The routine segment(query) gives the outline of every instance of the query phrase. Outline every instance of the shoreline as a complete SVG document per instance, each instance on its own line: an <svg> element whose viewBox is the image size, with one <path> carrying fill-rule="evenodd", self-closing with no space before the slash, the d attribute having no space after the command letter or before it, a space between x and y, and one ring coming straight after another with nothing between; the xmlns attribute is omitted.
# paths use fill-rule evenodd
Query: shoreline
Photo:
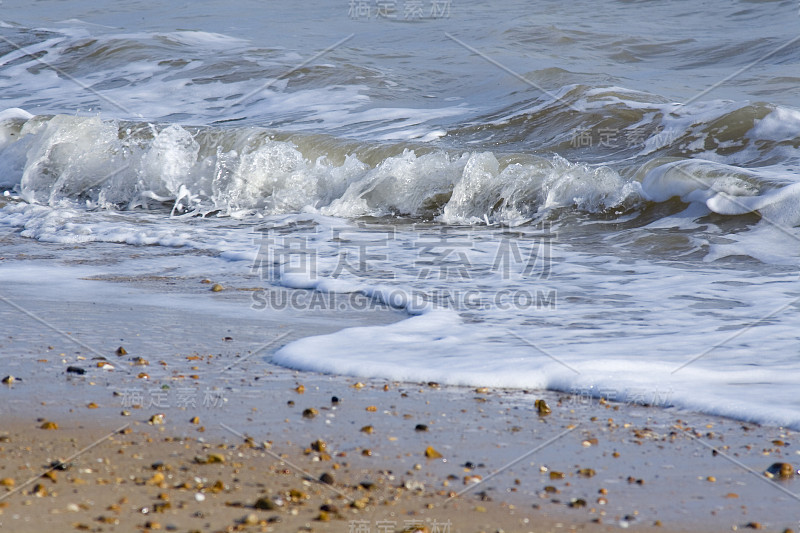
<svg viewBox="0 0 800 533"><path fill-rule="evenodd" d="M0 479L11 485L0 485L0 524L21 532L40 531L68 519L73 530L108 531L152 530L205 531L335 531L400 531L420 518L429 532L528 531L726 531L750 527L773 531L798 531L800 477L768 479L763 473L776 463L800 464L796 432L711 416L553 392L463 387L354 378L294 371L269 363L268 354L290 340L358 325L390 324L404 317L398 312L251 312L248 277L225 278L225 291L212 292L201 276L125 277L99 282L92 266L64 268L40 280L34 260L5 264L3 298L24 304L25 314L9 304L0 308L9 332L0 342L2 373L19 379L0 388L0 455ZM74 465L51 479L39 477L53 461L62 461L105 436L110 437L69 461ZM265 496L282 501L262 504L273 509L255 509L255 502ZM224 454L223 463L206 463L212 453ZM334 477L332 487L317 482L325 473ZM540 412L535 401L544 399L551 413ZM58 430L40 429L46 421L56 422ZM129 433L108 435L128 423Z"/></svg>

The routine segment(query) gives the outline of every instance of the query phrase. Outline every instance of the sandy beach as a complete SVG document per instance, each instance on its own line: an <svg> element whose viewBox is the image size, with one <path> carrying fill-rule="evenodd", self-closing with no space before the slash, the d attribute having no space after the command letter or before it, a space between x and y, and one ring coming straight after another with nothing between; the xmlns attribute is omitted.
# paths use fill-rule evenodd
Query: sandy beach
<svg viewBox="0 0 800 533"><path fill-rule="evenodd" d="M38 280L35 261L6 265L1 316L8 329L0 344L4 354L2 375L15 377L0 388L0 527L17 532L56 530L121 531L208 531L465 532L590 530L727 531L746 528L797 531L799 476L769 478L763 473L777 463L789 463L793 473L800 459L794 433L710 416L551 392L441 386L436 383L405 383L296 372L269 363L269 354L290 340L354 325L392 323L405 315L392 311L251 311L248 279L229 278L223 291L211 291L212 281L190 276L99 278L78 268L62 269L63 274Z"/></svg>
<svg viewBox="0 0 800 533"><path fill-rule="evenodd" d="M361 380L292 372L277 368L224 391L218 405L147 406L151 393L137 399L96 384L106 376L94 367L81 376L62 370L51 377L71 392L58 401L36 376L2 387L0 526L11 531L36 532L54 528L61 531L399 531L458 532L533 531L727 531L746 528L774 531L797 531L797 476L770 479L763 473L774 464L799 462L794 433L717 418L541 391L509 391ZM156 382L171 400L177 380ZM119 368L126 359L136 369L136 355L111 360ZM185 355L189 365L199 356Z"/></svg>

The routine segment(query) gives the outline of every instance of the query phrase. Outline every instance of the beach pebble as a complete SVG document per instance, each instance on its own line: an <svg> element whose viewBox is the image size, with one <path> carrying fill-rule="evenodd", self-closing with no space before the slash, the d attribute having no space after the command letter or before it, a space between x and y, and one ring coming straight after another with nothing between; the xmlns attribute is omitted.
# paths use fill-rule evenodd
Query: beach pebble
<svg viewBox="0 0 800 533"><path fill-rule="evenodd" d="M431 446L428 446L425 451L424 453L425 457L429 458L430 459L442 458L443 456L441 453L436 450Z"/></svg>
<svg viewBox="0 0 800 533"><path fill-rule="evenodd" d="M58 428L58 424L54 422L50 421L44 421L40 427L40 428L46 430L57 430Z"/></svg>
<svg viewBox="0 0 800 533"><path fill-rule="evenodd" d="M67 373L74 373L80 375L84 375L86 372L86 370L82 368L74 366L69 366L65 369Z"/></svg>
<svg viewBox="0 0 800 533"><path fill-rule="evenodd" d="M779 462L780 463L774 463L765 471L765 475L771 478L778 477L782 479L788 479L793 477L795 472L792 464Z"/></svg>
<svg viewBox="0 0 800 533"><path fill-rule="evenodd" d="M2 379L2 383L5 384L10 385L14 383L14 382L18 380L13 376L9 375L10 376L7 376Z"/></svg>
<svg viewBox="0 0 800 533"><path fill-rule="evenodd" d="M581 508L586 507L587 503L585 499L579 498L572 498L569 504L569 507L574 508Z"/></svg>
<svg viewBox="0 0 800 533"><path fill-rule="evenodd" d="M216 284L213 284L210 290L213 292L220 292L224 289L222 285L218 283L214 283Z"/></svg>
<svg viewBox="0 0 800 533"><path fill-rule="evenodd" d="M316 417L319 413L317 409L313 408L308 408L303 411L302 416L309 419Z"/></svg>
<svg viewBox="0 0 800 533"><path fill-rule="evenodd" d="M539 415L544 416L551 414L552 410L547 404L544 399L539 399L535 401L535 406Z"/></svg>
<svg viewBox="0 0 800 533"><path fill-rule="evenodd" d="M319 452L324 452L327 450L327 446L326 442L320 439L317 440L311 443L311 446L312 450Z"/></svg>
<svg viewBox="0 0 800 533"><path fill-rule="evenodd" d="M415 427L415 431L420 432L424 432L428 431L428 426L424 424L417 424Z"/></svg>
<svg viewBox="0 0 800 533"><path fill-rule="evenodd" d="M128 352L127 351L124 347L120 346L120 348L119 346L115 352L115 354L118 356L122 356L127 355Z"/></svg>
<svg viewBox="0 0 800 533"><path fill-rule="evenodd" d="M324 473L320 476L319 481L325 484L329 485L333 485L334 483L334 478L332 474L325 472L327 473Z"/></svg>
<svg viewBox="0 0 800 533"><path fill-rule="evenodd" d="M254 513L250 513L244 517L240 519L240 523L246 525L257 525L259 522L258 516Z"/></svg>
<svg viewBox="0 0 800 533"><path fill-rule="evenodd" d="M255 508L261 510L276 510L280 506L276 502L271 499L266 497L262 497L257 500L254 505Z"/></svg>
<svg viewBox="0 0 800 533"><path fill-rule="evenodd" d="M163 413L159 413L151 416L148 421L150 425L160 425L164 424L165 419L165 415Z"/></svg>

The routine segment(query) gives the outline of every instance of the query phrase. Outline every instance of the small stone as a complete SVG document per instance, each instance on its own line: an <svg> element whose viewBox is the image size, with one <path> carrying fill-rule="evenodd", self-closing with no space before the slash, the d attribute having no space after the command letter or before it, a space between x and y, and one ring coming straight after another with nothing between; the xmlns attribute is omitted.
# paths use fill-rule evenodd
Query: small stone
<svg viewBox="0 0 800 533"><path fill-rule="evenodd" d="M325 472L327 473L324 473L320 476L319 481L325 484L329 485L333 485L334 483L334 478L332 474Z"/></svg>
<svg viewBox="0 0 800 533"><path fill-rule="evenodd" d="M30 494L40 498L42 497L46 497L48 494L48 492L44 485L40 483L35 485Z"/></svg>
<svg viewBox="0 0 800 533"><path fill-rule="evenodd" d="M444 456L443 455L432 447L433 446L428 446L425 451L424 453L425 457L431 459L436 459L441 458Z"/></svg>
<svg viewBox="0 0 800 533"><path fill-rule="evenodd" d="M788 479L793 477L795 472L792 465L788 463L774 463L766 470L765 475L770 478L774 477L778 477L782 479Z"/></svg>
<svg viewBox="0 0 800 533"><path fill-rule="evenodd" d="M303 411L302 416L309 419L316 417L318 415L318 411L314 408L308 408Z"/></svg>
<svg viewBox="0 0 800 533"><path fill-rule="evenodd" d="M199 417L195 416L190 421L191 424L195 425L199 425L200 421Z"/></svg>
<svg viewBox="0 0 800 533"><path fill-rule="evenodd" d="M305 388L304 385L300 384L295 388L295 392L299 393L297 394L302 394L305 392Z"/></svg>
<svg viewBox="0 0 800 533"><path fill-rule="evenodd" d="M535 401L535 406L540 416L545 416L551 414L551 408L547 404L544 399L540 399Z"/></svg>
<svg viewBox="0 0 800 533"><path fill-rule="evenodd" d="M360 382L358 382L354 384L350 387L357 389L360 389L365 387L364 383Z"/></svg>
<svg viewBox="0 0 800 533"><path fill-rule="evenodd" d="M297 489L289 489L289 497L292 502L296 503L310 498L308 494L304 492Z"/></svg>
<svg viewBox="0 0 800 533"><path fill-rule="evenodd" d="M73 366L69 366L65 369L67 373L72 373L80 375L84 375L86 372L86 370L82 368Z"/></svg>
<svg viewBox="0 0 800 533"><path fill-rule="evenodd" d="M12 478L3 478L1 479L0 480L0 486L10 487L14 487L16 481Z"/></svg>
<svg viewBox="0 0 800 533"><path fill-rule="evenodd" d="M153 504L153 509L152 509L154 513L163 513L168 510L172 508L172 506L170 502L160 502Z"/></svg>
<svg viewBox="0 0 800 533"><path fill-rule="evenodd" d="M749 523L745 525L745 528L751 529L755 529L759 530L763 528L762 524L758 522L749 522Z"/></svg>
<svg viewBox="0 0 800 533"><path fill-rule="evenodd" d="M164 424L165 419L165 415L163 413L159 413L151 416L148 422L152 425L160 425Z"/></svg>
<svg viewBox="0 0 800 533"><path fill-rule="evenodd" d="M424 424L417 424L415 427L415 431L420 432L424 432L428 431L428 426Z"/></svg>
<svg viewBox="0 0 800 533"><path fill-rule="evenodd" d="M320 439L317 440L311 443L311 448L315 451L320 452L324 452L327 450L327 446L326 442Z"/></svg>
<svg viewBox="0 0 800 533"><path fill-rule="evenodd" d="M377 410L377 406L371 405L366 407L366 411L371 412L376 412Z"/></svg>
<svg viewBox="0 0 800 533"><path fill-rule="evenodd" d="M5 384L10 385L14 383L17 379L14 377L10 375L8 376L7 376L2 379L2 383Z"/></svg>
<svg viewBox="0 0 800 533"><path fill-rule="evenodd" d="M58 428L58 424L54 422L50 421L44 421L40 427L40 428L46 430L57 430Z"/></svg>
<svg viewBox="0 0 800 533"><path fill-rule="evenodd" d="M716 480L715 476L709 476L705 479L709 482L716 482Z"/></svg>
<svg viewBox="0 0 800 533"><path fill-rule="evenodd" d="M332 396L331 401L332 404L338 404L340 403L340 399L336 396Z"/></svg>
<svg viewBox="0 0 800 533"><path fill-rule="evenodd" d="M91 402L86 406L90 409L96 409L98 408L98 404L94 403L96 402Z"/></svg>
<svg viewBox="0 0 800 533"><path fill-rule="evenodd" d="M258 516L254 513L250 513L241 519L240 522L241 523L245 525L257 525L259 522Z"/></svg>
<svg viewBox="0 0 800 533"><path fill-rule="evenodd" d="M220 292L224 289L222 285L218 283L214 283L216 284L213 284L210 290L213 292Z"/></svg>
<svg viewBox="0 0 800 533"><path fill-rule="evenodd" d="M369 425L362 427L360 430L361 432L369 434L373 434L374 432L374 427L370 425Z"/></svg>
<svg viewBox="0 0 800 533"><path fill-rule="evenodd" d="M221 454L217 453L209 453L206 459L206 462L210 464L213 463L225 463L226 461L225 456Z"/></svg>
<svg viewBox="0 0 800 533"><path fill-rule="evenodd" d="M579 498L574 498L569 502L569 507L574 508L581 508L586 507L587 503L585 499Z"/></svg>
<svg viewBox="0 0 800 533"><path fill-rule="evenodd" d="M579 475L582 477L587 477L585 478L593 477L596 473L594 469L588 468L583 468L578 471Z"/></svg>
<svg viewBox="0 0 800 533"><path fill-rule="evenodd" d="M254 505L255 508L261 510L275 510L279 507L276 502L271 499L266 497L262 497L257 500Z"/></svg>
<svg viewBox="0 0 800 533"><path fill-rule="evenodd" d="M149 361L141 357L137 357L134 361L134 365L137 366L149 366Z"/></svg>
<svg viewBox="0 0 800 533"><path fill-rule="evenodd" d="M121 346L117 348L116 352L115 352L117 356L123 356L128 354L127 350L123 347Z"/></svg>

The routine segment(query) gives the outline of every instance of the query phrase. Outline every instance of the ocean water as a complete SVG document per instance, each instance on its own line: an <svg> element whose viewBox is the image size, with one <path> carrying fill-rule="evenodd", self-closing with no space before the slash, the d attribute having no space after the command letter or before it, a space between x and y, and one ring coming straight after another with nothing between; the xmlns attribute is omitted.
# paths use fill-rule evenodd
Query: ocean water
<svg viewBox="0 0 800 533"><path fill-rule="evenodd" d="M80 258L91 257L97 276L201 275L254 289L244 312L395 309L401 321L296 340L264 358L264 363L332 374L524 389L547 388L591 397L679 408L800 429L800 171L800 17L794 1L745 1L457 2L435 1L247 2L79 2L4 2L0 7L0 171L0 231L22 237L0 263L0 277L29 265L44 277L49 268L63 279Z"/></svg>

